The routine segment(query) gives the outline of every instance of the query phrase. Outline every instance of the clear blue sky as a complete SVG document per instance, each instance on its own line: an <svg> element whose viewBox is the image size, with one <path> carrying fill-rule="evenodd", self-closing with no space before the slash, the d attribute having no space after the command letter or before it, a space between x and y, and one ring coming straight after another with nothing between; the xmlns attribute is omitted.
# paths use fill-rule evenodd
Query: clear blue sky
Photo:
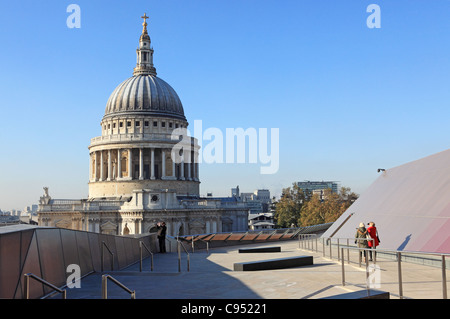
<svg viewBox="0 0 450 319"><path fill-rule="evenodd" d="M117 85L132 75L143 13L150 15L149 31L155 51L154 60L158 75L172 86L181 98L189 123L202 119L204 128L279 128L280 132L280 169L276 175L260 175L260 164L201 164L201 194L228 195L231 187L239 186L242 192L266 187L276 195L295 181L310 180L335 180L361 194L378 177L377 168L391 168L448 149L450 142L450 1L436 0L357 1L353 0L206 0L128 1L72 0L26 1L3 1L0 7L0 114L1 118L0 141L0 209L7 210L37 203L45 185L53 198L87 198L90 139L101 134L100 123L109 96ZM81 29L68 29L66 7L73 2L81 7ZM366 7L373 2L381 7L381 29L368 29Z"/></svg>

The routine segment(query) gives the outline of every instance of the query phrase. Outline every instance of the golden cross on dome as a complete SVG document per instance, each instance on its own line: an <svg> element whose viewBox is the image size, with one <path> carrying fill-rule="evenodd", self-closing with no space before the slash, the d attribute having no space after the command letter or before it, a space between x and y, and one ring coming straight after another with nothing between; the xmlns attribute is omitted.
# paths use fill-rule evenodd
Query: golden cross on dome
<svg viewBox="0 0 450 319"><path fill-rule="evenodd" d="M147 25L148 25L146 21L146 20L150 18L146 15L146 13L143 14L145 15L140 18L144 19L144 23L141 25L143 25L143 29L142 33L145 34L147 34Z"/></svg>
<svg viewBox="0 0 450 319"><path fill-rule="evenodd" d="M149 17L146 15L146 13L143 14L145 15L140 18L144 19L144 24L146 25L147 24L146 21Z"/></svg>
<svg viewBox="0 0 450 319"><path fill-rule="evenodd" d="M147 34L147 20L149 17L148 18L146 13L144 13L144 15L140 18L144 19L144 23L141 25L145 28L142 28L142 34Z"/></svg>

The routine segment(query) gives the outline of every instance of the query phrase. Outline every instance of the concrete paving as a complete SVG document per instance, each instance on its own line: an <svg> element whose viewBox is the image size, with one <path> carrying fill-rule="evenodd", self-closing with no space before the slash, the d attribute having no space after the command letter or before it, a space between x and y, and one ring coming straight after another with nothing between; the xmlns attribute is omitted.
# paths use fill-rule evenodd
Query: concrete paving
<svg viewBox="0 0 450 319"><path fill-rule="evenodd" d="M204 250L190 253L190 272L187 271L187 255L182 253L181 272L178 272L178 257L177 253L154 254L154 270L150 271L150 258L144 259L143 272L139 272L139 264L135 264L124 270L104 273L110 275L136 293L136 299L318 299L366 289L366 267L358 265L357 252L350 252L350 265L345 259L345 285L342 284L342 264L336 259L324 258L320 244L317 251L299 249L298 241L287 241L256 244L249 246L235 246L210 249L209 254ZM403 297L415 299L442 299L442 273L440 268L402 262ZM303 255L313 256L315 265L284 269L257 271L233 271L233 263L299 256ZM376 264L379 268L374 277L377 289L390 292L391 299L399 299L398 266L396 261L379 258ZM101 273L95 273L81 279L81 288L67 289L67 299L101 299ZM108 299L129 299L130 295L109 280L108 285ZM281 252L271 253L239 253L239 249L250 247L263 247L265 246L281 246ZM336 250L333 256L337 256Z"/></svg>

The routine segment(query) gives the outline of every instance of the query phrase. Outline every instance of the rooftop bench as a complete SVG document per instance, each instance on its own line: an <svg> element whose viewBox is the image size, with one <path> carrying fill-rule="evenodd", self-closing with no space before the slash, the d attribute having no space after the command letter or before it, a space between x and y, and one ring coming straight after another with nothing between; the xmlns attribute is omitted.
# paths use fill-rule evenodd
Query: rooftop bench
<svg viewBox="0 0 450 319"><path fill-rule="evenodd" d="M385 291L375 290L372 289L368 290L362 290L348 293L340 294L323 298L321 299L390 299L390 293Z"/></svg>
<svg viewBox="0 0 450 319"><path fill-rule="evenodd" d="M281 247L277 246L278 247L269 247L251 248L239 249L239 253L257 253L276 252L281 252Z"/></svg>
<svg viewBox="0 0 450 319"><path fill-rule="evenodd" d="M313 265L313 256L298 256L296 257L291 257L275 259L267 260L256 261L250 262L234 263L234 271L250 271L261 270L280 269L289 268L308 265Z"/></svg>

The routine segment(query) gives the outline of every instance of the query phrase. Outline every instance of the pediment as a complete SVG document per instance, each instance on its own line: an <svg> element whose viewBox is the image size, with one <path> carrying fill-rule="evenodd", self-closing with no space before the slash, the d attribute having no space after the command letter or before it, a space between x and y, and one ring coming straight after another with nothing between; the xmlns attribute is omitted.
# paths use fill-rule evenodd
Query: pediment
<svg viewBox="0 0 450 319"><path fill-rule="evenodd" d="M110 221L107 221L100 226L100 227L102 231L118 230L116 229L118 228L117 224L114 223Z"/></svg>
<svg viewBox="0 0 450 319"><path fill-rule="evenodd" d="M63 219L61 220L59 220L55 221L55 226L59 228L70 229L72 225L72 221L71 220Z"/></svg>

